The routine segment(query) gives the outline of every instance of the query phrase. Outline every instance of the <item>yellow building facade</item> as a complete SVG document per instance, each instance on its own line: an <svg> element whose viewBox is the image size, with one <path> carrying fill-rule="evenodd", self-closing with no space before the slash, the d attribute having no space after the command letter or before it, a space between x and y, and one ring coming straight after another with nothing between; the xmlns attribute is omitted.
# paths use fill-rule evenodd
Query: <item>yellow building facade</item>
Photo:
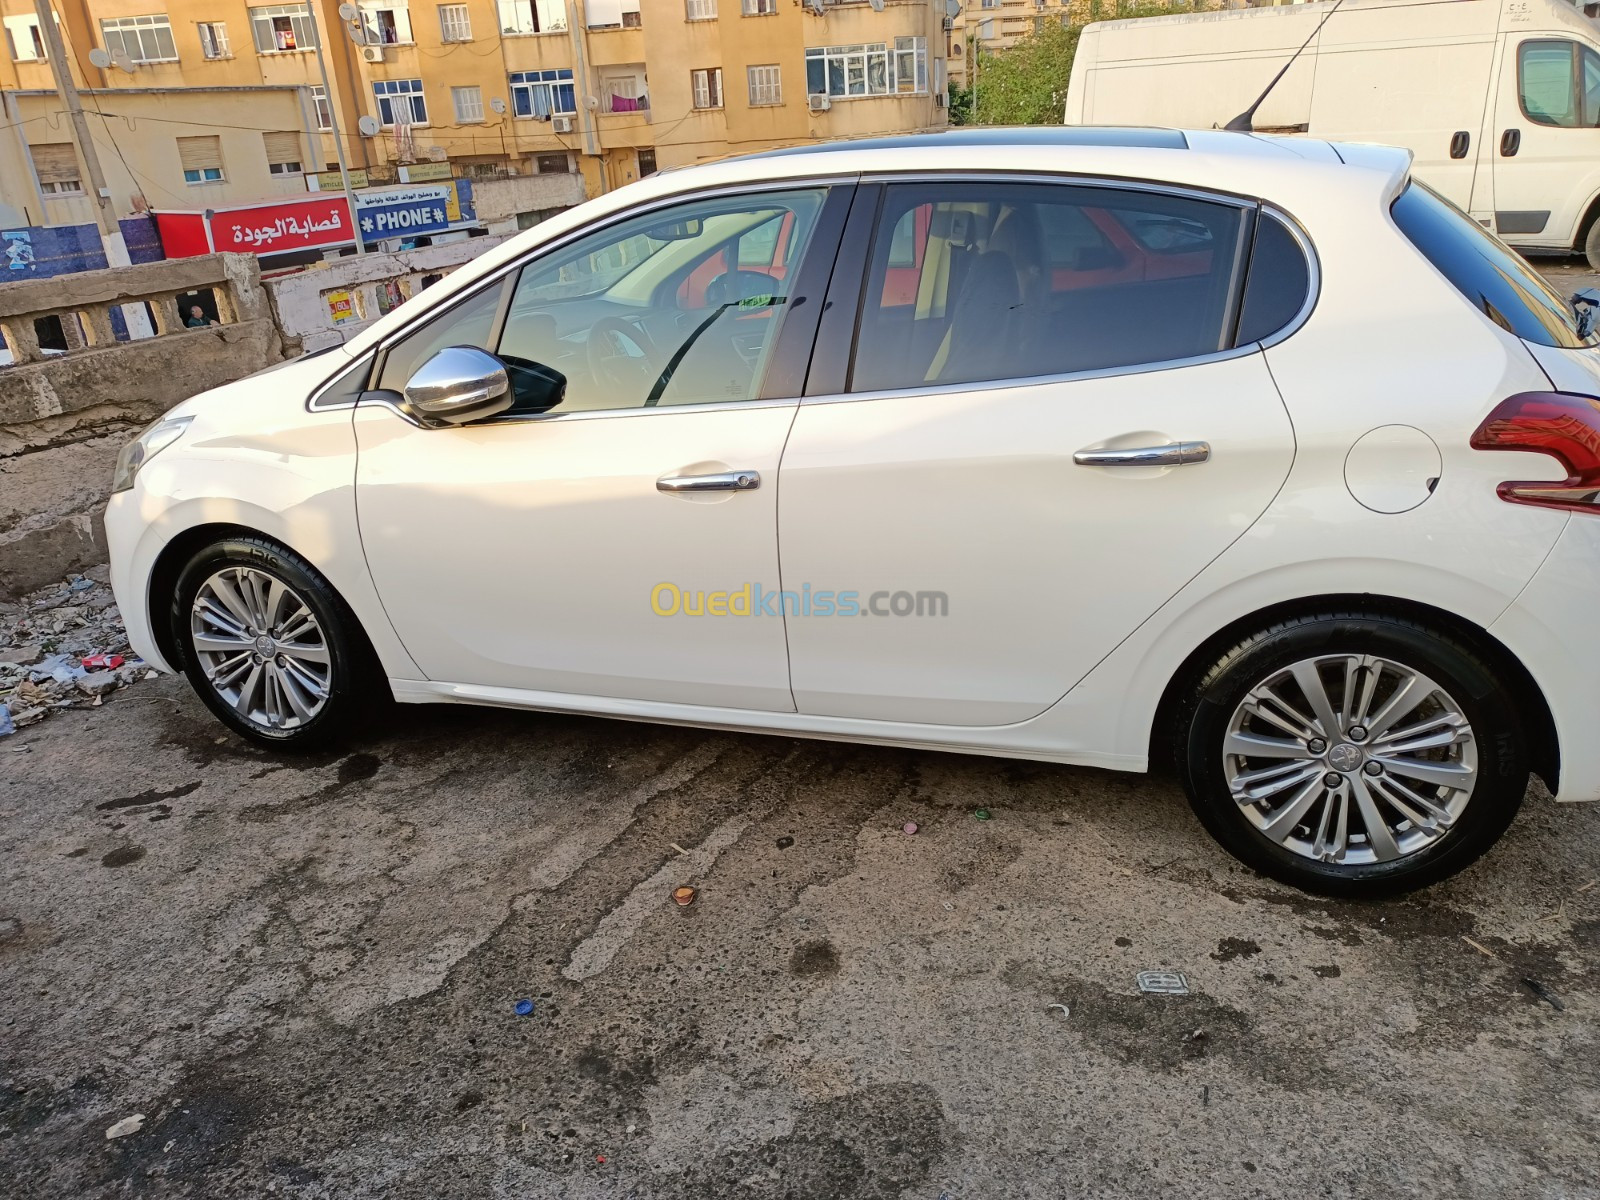
<svg viewBox="0 0 1600 1200"><path fill-rule="evenodd" d="M53 0L55 14L120 216L140 207L217 207L307 188L309 176L335 165L334 117L350 164L374 185L446 173L483 178L581 172L587 194L599 194L654 170L819 139L939 128L945 124L947 5L941 0L477 0L445 4L407 0L314 0L265 5L246 0ZM13 128L10 146L0 139L0 166L8 178L26 147L71 139L58 102L32 0L0 0L0 84ZM88 198L59 197L43 179L21 189L0 179L0 203L16 207L19 192L44 205L50 221L90 219ZM227 160L221 179L207 179L194 142L176 145L199 125L213 126ZM258 142L262 152L248 166L239 158Z"/></svg>

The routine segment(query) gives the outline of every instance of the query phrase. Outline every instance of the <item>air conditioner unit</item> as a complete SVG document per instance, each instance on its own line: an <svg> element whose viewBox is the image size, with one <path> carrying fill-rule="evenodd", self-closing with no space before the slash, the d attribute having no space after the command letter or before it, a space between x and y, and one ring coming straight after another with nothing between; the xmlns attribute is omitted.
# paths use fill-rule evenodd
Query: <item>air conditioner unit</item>
<svg viewBox="0 0 1600 1200"><path fill-rule="evenodd" d="M936 107L947 108L949 101L948 93L943 91L934 93L934 102Z"/></svg>
<svg viewBox="0 0 1600 1200"><path fill-rule="evenodd" d="M826 95L818 95L808 95L808 105L811 112L825 112L831 110L831 98Z"/></svg>
<svg viewBox="0 0 1600 1200"><path fill-rule="evenodd" d="M555 116L552 120L552 130L558 134L570 134L574 131L575 125L574 118L570 116Z"/></svg>
<svg viewBox="0 0 1600 1200"><path fill-rule="evenodd" d="M370 45L361 47L361 55L364 62L371 63L384 63L384 48L380 45Z"/></svg>
<svg viewBox="0 0 1600 1200"><path fill-rule="evenodd" d="M953 32L953 17L947 16L942 19L942 26L943 30L946 34Z"/></svg>

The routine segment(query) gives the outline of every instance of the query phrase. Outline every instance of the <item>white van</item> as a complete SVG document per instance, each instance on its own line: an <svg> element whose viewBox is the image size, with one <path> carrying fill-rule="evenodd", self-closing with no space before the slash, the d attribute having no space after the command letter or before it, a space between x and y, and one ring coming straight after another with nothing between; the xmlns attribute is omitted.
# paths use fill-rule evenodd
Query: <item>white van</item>
<svg viewBox="0 0 1600 1200"><path fill-rule="evenodd" d="M1310 42L1252 117L1256 132L1302 133L1337 141L1377 142L1410 148L1417 176L1525 252L1582 252L1600 270L1600 24L1564 0L1346 0L1337 10L1328 2L1093 23L1084 29L1070 79L1065 114L1067 124L1223 126L1250 107L1303 43Z"/></svg>

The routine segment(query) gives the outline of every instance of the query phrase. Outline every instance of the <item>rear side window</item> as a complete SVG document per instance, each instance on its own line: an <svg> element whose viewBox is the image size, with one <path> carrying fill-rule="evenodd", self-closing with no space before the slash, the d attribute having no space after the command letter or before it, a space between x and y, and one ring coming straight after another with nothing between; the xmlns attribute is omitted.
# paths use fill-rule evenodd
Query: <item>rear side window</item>
<svg viewBox="0 0 1600 1200"><path fill-rule="evenodd" d="M1521 338L1544 346L1576 348L1600 345L1600 330L1586 337L1580 335L1577 317L1571 306L1505 244L1443 198L1420 183L1412 182L1391 207L1398 228L1468 301L1497 324Z"/></svg>
<svg viewBox="0 0 1600 1200"><path fill-rule="evenodd" d="M859 392L1042 376L1175 361L1218 352L1230 346L1246 211L1236 205L1156 192L1062 184L952 182L891 185L885 196L865 290L849 390Z"/></svg>
<svg viewBox="0 0 1600 1200"><path fill-rule="evenodd" d="M1240 345L1261 341L1287 326L1304 308L1310 289L1310 269L1304 251L1286 226L1272 214L1263 214L1257 224L1236 342Z"/></svg>

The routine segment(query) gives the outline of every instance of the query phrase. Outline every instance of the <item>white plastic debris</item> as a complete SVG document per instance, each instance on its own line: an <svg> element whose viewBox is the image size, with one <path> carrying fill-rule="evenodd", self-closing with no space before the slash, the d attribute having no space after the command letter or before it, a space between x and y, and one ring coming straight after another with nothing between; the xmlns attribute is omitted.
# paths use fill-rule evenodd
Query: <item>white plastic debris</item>
<svg viewBox="0 0 1600 1200"><path fill-rule="evenodd" d="M1186 976L1180 972L1164 970L1148 970L1137 973L1136 980L1141 993L1164 995L1188 995L1190 990Z"/></svg>
<svg viewBox="0 0 1600 1200"><path fill-rule="evenodd" d="M106 1130L105 1135L107 1140L117 1139L131 1135L140 1131L146 1118L144 1114L140 1113L125 1118L115 1123Z"/></svg>

